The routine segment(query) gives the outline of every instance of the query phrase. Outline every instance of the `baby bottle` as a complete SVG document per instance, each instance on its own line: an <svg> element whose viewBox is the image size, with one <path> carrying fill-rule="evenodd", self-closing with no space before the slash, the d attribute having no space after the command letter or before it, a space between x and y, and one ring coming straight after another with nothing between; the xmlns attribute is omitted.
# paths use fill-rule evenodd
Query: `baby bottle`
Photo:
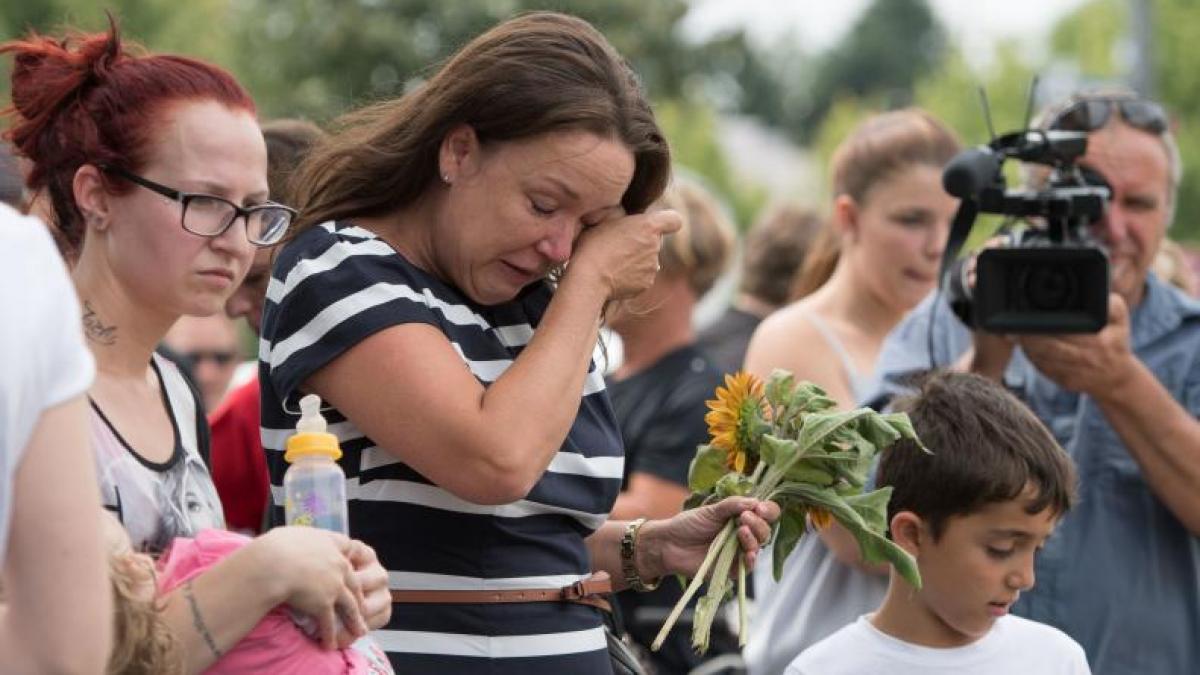
<svg viewBox="0 0 1200 675"><path fill-rule="evenodd" d="M326 422L320 412L321 398L311 393L300 400L301 418L297 424L295 434L289 438L286 445L285 460L291 464L284 476L283 483L285 495L285 524L312 526L348 535L348 517L344 474L337 461L342 455L336 436L327 432Z"/></svg>

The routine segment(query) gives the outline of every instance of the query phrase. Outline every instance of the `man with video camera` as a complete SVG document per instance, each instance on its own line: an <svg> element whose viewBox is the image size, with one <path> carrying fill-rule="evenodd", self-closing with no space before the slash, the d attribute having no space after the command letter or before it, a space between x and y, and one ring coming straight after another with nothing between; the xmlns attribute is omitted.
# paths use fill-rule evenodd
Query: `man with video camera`
<svg viewBox="0 0 1200 675"><path fill-rule="evenodd" d="M943 293L925 300L890 336L878 361L886 396L902 391L909 375L937 366L974 371L1004 383L1029 405L1076 461L1080 480L1079 505L1066 516L1035 562L1036 586L1012 606L1013 613L1059 627L1083 645L1094 673L1153 675L1200 673L1200 324L1200 304L1156 278L1149 269L1172 217L1182 166L1162 107L1123 92L1073 96L1042 115L1041 129L1086 132L1087 150L1077 161L1080 172L1110 191L1106 212L1085 229L1108 255L1111 280L1106 309L1101 298L1101 328L1096 332L997 334L970 329L953 314ZM1018 538L989 545L988 555L999 556L1029 544ZM1033 578L1012 582L1028 587Z"/></svg>

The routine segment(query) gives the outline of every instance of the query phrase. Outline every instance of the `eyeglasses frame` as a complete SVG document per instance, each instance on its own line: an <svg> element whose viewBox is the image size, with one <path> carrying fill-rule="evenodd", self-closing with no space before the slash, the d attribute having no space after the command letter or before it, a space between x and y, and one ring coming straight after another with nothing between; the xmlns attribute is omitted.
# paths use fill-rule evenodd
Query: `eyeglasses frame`
<svg viewBox="0 0 1200 675"><path fill-rule="evenodd" d="M246 235L251 244L261 248L275 245L281 240L298 214L297 210L285 205L270 201L248 207L243 207L225 198L206 193L181 191L140 176L120 167L108 164L98 164L98 168L104 172L113 174L158 194L181 204L180 224L183 229L193 235L209 238L221 237L239 218L244 218L247 224L252 213L267 209L283 209L292 215L287 226L283 228L279 238L269 242L256 241L250 237L249 227L246 231ZM213 199L227 204L234 209L235 214L217 233L199 233L186 227L186 212L190 201L195 198Z"/></svg>

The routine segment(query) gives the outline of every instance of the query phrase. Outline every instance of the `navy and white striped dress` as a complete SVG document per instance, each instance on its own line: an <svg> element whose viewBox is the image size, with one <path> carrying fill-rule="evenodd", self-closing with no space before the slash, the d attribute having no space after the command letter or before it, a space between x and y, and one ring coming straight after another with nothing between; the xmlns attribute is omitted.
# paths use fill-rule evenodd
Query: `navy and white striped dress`
<svg viewBox="0 0 1200 675"><path fill-rule="evenodd" d="M590 574L589 555L583 539L603 524L620 488L623 467L622 444L601 375L593 361L575 423L550 466L525 499L499 506L476 505L450 494L375 444L335 409L325 413L343 448L352 535L375 547L395 589L487 590L514 588L560 588ZM550 300L551 288L535 283L509 303L484 307L411 264L375 234L347 223L327 223L305 231L281 251L267 294L260 350L263 435L272 487L275 522L281 522L283 445L298 419L298 387L314 372L374 332L404 323L426 323L442 331L484 387L500 377L529 341ZM493 605L394 605L391 623L374 634L399 673L610 673L599 610L578 604L541 602Z"/></svg>

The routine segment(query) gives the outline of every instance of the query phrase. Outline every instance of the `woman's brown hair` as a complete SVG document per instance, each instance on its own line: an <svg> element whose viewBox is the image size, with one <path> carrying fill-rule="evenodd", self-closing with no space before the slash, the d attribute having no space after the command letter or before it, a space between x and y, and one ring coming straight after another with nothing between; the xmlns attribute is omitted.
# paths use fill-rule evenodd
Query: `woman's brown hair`
<svg viewBox="0 0 1200 675"><path fill-rule="evenodd" d="M832 197L848 196L858 203L864 202L871 188L905 168L914 165L944 166L961 148L958 138L945 124L926 111L914 107L875 115L860 123L836 149L831 158ZM840 257L840 238L831 219L817 236L803 263L792 290L792 299L799 299L820 288L831 276Z"/></svg>
<svg viewBox="0 0 1200 675"><path fill-rule="evenodd" d="M319 145L300 169L294 184L303 214L300 229L332 219L383 215L415 202L437 178L439 149L446 134L457 125L469 124L482 144L515 140L555 131L586 131L624 142L635 158L635 172L621 202L627 213L643 212L665 189L670 175L669 150L634 72L601 34L586 21L562 14L542 12L523 15L499 24L462 47L425 84L400 98L375 104L345 115L333 124L334 136Z"/></svg>

